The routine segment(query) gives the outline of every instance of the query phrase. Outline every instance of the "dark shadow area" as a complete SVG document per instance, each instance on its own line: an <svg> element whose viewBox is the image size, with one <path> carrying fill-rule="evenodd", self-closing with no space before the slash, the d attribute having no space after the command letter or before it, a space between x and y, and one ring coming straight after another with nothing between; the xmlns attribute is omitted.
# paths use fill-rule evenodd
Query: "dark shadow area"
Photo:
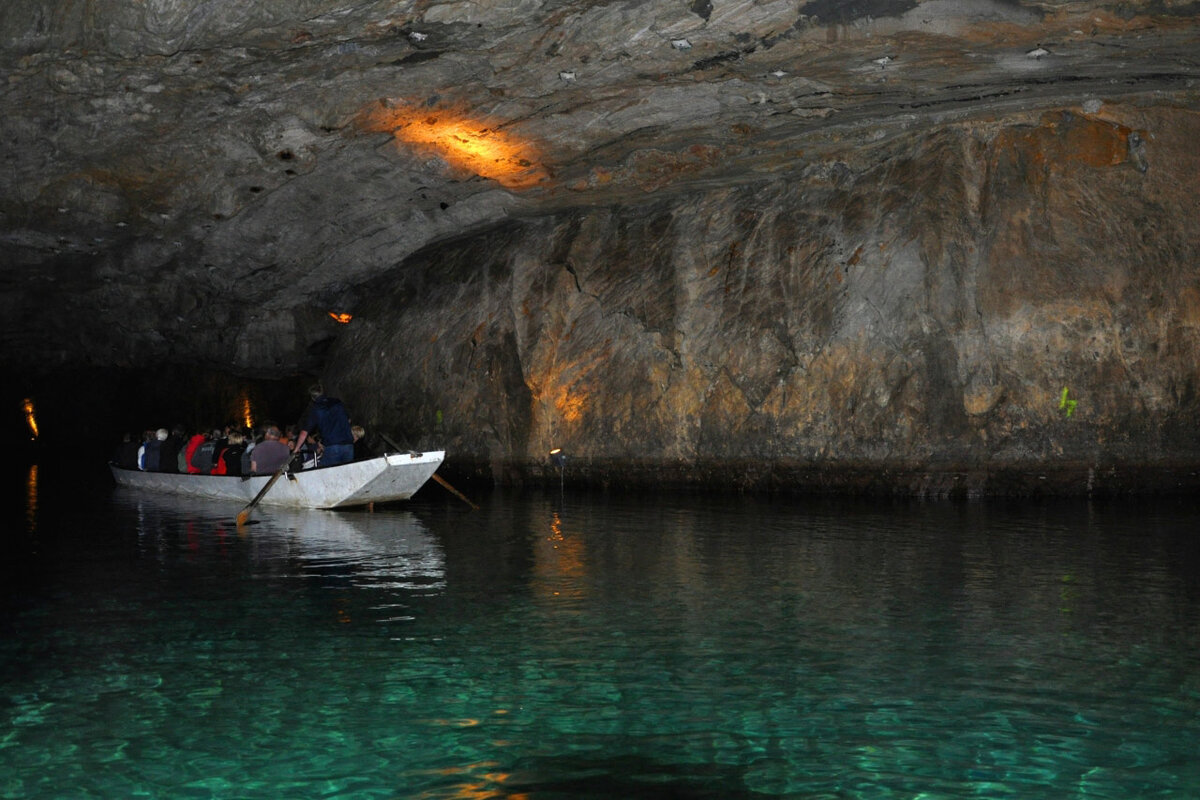
<svg viewBox="0 0 1200 800"><path fill-rule="evenodd" d="M73 368L30 375L16 374L0 396L3 412L0 416L0 443L24 463L68 453L86 453L88 461L103 462L126 432L138 434L145 430L182 424L189 431L249 421L256 425L269 419L284 425L296 422L307 402L308 375L268 380L185 366L165 366L154 369ZM25 401L30 401L38 435L32 433Z"/></svg>

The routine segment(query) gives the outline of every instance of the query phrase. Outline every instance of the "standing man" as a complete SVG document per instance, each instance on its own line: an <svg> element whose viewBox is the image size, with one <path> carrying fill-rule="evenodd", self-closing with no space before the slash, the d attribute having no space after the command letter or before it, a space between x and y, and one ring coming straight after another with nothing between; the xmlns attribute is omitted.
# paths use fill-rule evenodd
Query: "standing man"
<svg viewBox="0 0 1200 800"><path fill-rule="evenodd" d="M293 446L293 452L299 451L311 433L320 433L323 451L319 462L320 466L330 466L352 462L354 457L353 440L348 413L340 400L325 395L323 387L320 383L315 383L309 390L311 401L300 423L300 432Z"/></svg>

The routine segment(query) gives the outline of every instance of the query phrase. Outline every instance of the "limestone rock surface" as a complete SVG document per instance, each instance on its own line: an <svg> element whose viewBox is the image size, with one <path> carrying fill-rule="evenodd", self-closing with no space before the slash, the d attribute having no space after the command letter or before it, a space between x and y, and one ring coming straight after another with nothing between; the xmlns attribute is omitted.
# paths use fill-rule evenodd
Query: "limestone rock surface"
<svg viewBox="0 0 1200 800"><path fill-rule="evenodd" d="M1200 117L1189 111L1112 108L1102 117L1065 110L922 129L751 185L711 188L666 202L653 200L499 224L474 238L433 248L387 277L330 356L330 376L349 394L366 399L367 417L399 421L414 439L424 431L503 479L508 468L540 465L554 446L574 455L580 473L618 483L666 475L685 481L743 480L749 485L821 481L867 486L892 479L915 491L982 493L1009 479L1079 484L1132 479L1116 467L1191 464L1198 453L1196 388L1200 379L1200 227L1188 175L1200 174ZM1150 149L1173 168L1141 170L1129 141L1152 130L1167 131Z"/></svg>

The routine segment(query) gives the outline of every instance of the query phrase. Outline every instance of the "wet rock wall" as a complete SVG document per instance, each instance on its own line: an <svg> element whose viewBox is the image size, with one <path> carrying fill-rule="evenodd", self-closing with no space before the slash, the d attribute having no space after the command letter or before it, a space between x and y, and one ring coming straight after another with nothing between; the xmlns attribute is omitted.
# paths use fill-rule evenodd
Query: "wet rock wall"
<svg viewBox="0 0 1200 800"><path fill-rule="evenodd" d="M425 249L376 281L352 325L333 348L325 377L368 424L399 433L411 447L445 446L455 467L503 482L559 479L546 454L556 446L568 453L567 481L606 485L683 484L807 490L844 489L942 495L1178 488L1195 484L1200 457L1200 202L1200 115L1183 108L1104 107L1063 109L926 128L780 166L767 178L619 205L575 208L537 219L513 219L465 240Z"/></svg>

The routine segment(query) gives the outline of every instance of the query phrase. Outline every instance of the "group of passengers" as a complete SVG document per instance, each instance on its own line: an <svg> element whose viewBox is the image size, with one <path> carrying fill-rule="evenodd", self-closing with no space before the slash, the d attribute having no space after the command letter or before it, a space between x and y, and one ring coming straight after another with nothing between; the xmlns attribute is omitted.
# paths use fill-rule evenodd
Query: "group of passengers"
<svg viewBox="0 0 1200 800"><path fill-rule="evenodd" d="M234 425L189 435L181 424L169 431L164 428L144 431L140 442L128 433L114 455L113 461L123 468L154 472L231 475L271 474L287 466L296 469L335 465L369 457L362 426L351 425L346 410L339 400L325 396L321 386L317 384L310 389L311 402L299 425L282 428L272 422L265 423L253 431Z"/></svg>

